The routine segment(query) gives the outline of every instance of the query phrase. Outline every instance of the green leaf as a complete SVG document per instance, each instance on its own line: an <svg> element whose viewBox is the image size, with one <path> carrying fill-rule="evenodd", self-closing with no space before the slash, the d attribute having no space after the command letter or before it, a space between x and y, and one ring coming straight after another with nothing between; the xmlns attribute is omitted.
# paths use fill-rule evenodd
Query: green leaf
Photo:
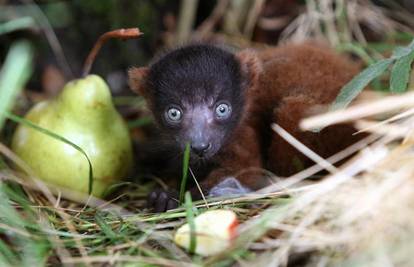
<svg viewBox="0 0 414 267"><path fill-rule="evenodd" d="M42 266L46 266L46 262L50 253L50 249L51 249L50 245L47 240L43 239L37 240L33 239L29 241L25 240L21 240L22 254L22 262L20 266L25 267Z"/></svg>
<svg viewBox="0 0 414 267"><path fill-rule="evenodd" d="M2 186L3 192L6 193L8 198L12 201L17 203L22 207L20 208L26 211L27 220L28 218L35 220L35 217L32 210L30 205L32 204L27 198L19 186L11 184L11 185L4 183ZM24 221L23 224L25 227L29 227L32 223L30 222L26 224L27 221Z"/></svg>
<svg viewBox="0 0 414 267"><path fill-rule="evenodd" d="M388 59L384 59L377 62L371 65L363 71L356 76L342 88L340 92L335 101L331 107L332 110L340 109L346 107L365 87L374 79L382 74L389 66L395 59L390 58Z"/></svg>
<svg viewBox="0 0 414 267"><path fill-rule="evenodd" d="M3 182L0 182L0 220L1 224L0 229L0 233L5 234L9 237L9 242L0 242L0 262L0 266L10 266L8 265L1 265L5 261L10 261L14 263L12 266L21 266L25 267L34 266L44 266L47 259L50 254L51 247L49 243L42 232L42 230L30 214L24 211L17 206L16 208L10 204L15 202L11 200L9 194L12 189ZM29 229L35 230L30 232Z"/></svg>
<svg viewBox="0 0 414 267"><path fill-rule="evenodd" d="M33 18L31 17L22 17L0 24L0 35L19 30L31 28L35 28L36 26L36 24Z"/></svg>
<svg viewBox="0 0 414 267"><path fill-rule="evenodd" d="M24 229L25 223L27 223L23 220L22 220L17 211L11 206L9 202L10 200L7 194L4 189L5 185L5 183L4 182L0 182L0 200L1 198L0 205L0 221L4 224L10 226L12 226L17 229Z"/></svg>
<svg viewBox="0 0 414 267"><path fill-rule="evenodd" d="M190 145L191 144L187 143L185 148L183 160L183 167L182 174L183 172L180 188L180 204L182 204L184 200L184 196L187 182L188 172L189 165L190 151Z"/></svg>
<svg viewBox="0 0 414 267"><path fill-rule="evenodd" d="M89 184L88 193L90 194L92 193L93 183L93 173L92 164L88 156L84 150L80 147L67 139L47 129L41 127L35 124L30 121L10 113L6 112L6 117L11 120L17 123L19 123L36 130L51 137L71 146L77 150L84 155L88 163L89 167Z"/></svg>
<svg viewBox="0 0 414 267"><path fill-rule="evenodd" d="M406 91L409 80L411 68L412 63L414 59L414 51L411 52L411 53L398 59L394 65L391 72L390 87L391 92L396 93L401 93L405 91Z"/></svg>
<svg viewBox="0 0 414 267"><path fill-rule="evenodd" d="M411 49L407 47L403 47L399 46L394 49L391 57L395 59L398 59L408 55L411 51Z"/></svg>
<svg viewBox="0 0 414 267"><path fill-rule="evenodd" d="M20 41L13 44L8 53L2 69L0 73L0 129L2 128L4 121L4 113L10 109L13 103L15 98L22 88L30 76L32 71L31 60L32 62L33 53L31 45L26 41Z"/></svg>
<svg viewBox="0 0 414 267"><path fill-rule="evenodd" d="M190 240L189 251L190 253L194 253L196 246L196 233L195 218L193 209L193 205L190 192L186 192L185 197L185 204L187 223L189 224L190 234Z"/></svg>
<svg viewBox="0 0 414 267"><path fill-rule="evenodd" d="M0 158L0 170L7 168L8 166L4 159L1 157Z"/></svg>
<svg viewBox="0 0 414 267"><path fill-rule="evenodd" d="M368 54L362 45L355 43L344 43L339 45L335 48L341 52L346 51L346 52L350 52L355 54L362 59L365 63L370 64L374 63L374 61L372 57Z"/></svg>
<svg viewBox="0 0 414 267"><path fill-rule="evenodd" d="M103 217L98 211L95 216L96 222L101 229L104 233L109 239L115 239L117 236L115 232L112 229L105 221Z"/></svg>
<svg viewBox="0 0 414 267"><path fill-rule="evenodd" d="M1 239L0 240L0 266L16 266L18 259L17 257L9 246Z"/></svg>
<svg viewBox="0 0 414 267"><path fill-rule="evenodd" d="M399 59L403 57L407 56L413 52L414 48L414 39L413 39L410 44L404 47L399 46L394 49L392 54L391 58L395 59Z"/></svg>
<svg viewBox="0 0 414 267"><path fill-rule="evenodd" d="M152 119L149 117L144 117L131 121L130 121L127 123L129 128L131 129L140 127L148 125L152 123Z"/></svg>

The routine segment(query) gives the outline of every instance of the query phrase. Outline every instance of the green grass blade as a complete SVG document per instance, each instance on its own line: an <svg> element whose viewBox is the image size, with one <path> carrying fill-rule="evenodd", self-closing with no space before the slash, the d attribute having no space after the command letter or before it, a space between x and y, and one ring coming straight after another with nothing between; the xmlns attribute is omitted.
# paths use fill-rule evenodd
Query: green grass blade
<svg viewBox="0 0 414 267"><path fill-rule="evenodd" d="M0 74L0 129L2 128L4 121L4 113L10 109L13 103L15 98L30 76L32 72L32 65L31 65L33 54L32 48L30 44L26 41L20 41L13 44L8 53Z"/></svg>
<svg viewBox="0 0 414 267"><path fill-rule="evenodd" d="M342 88L331 108L333 110L344 108L368 85L371 81L382 74L390 65L394 61L393 57L388 59L381 60L373 64L360 73L356 76L348 83Z"/></svg>
<svg viewBox="0 0 414 267"><path fill-rule="evenodd" d="M6 115L7 118L17 123L19 123L36 130L51 137L71 146L77 150L84 155L88 163L89 167L89 185L88 190L89 194L91 194L93 187L93 171L92 164L88 156L84 150L82 148L65 138L35 124L28 120L22 118L13 114L7 112Z"/></svg>
<svg viewBox="0 0 414 267"><path fill-rule="evenodd" d="M129 121L127 124L130 129L136 128L148 125L152 123L152 119L149 117L143 117L132 121Z"/></svg>
<svg viewBox="0 0 414 267"><path fill-rule="evenodd" d="M0 156L0 170L7 168L8 168L8 166L4 159Z"/></svg>
<svg viewBox="0 0 414 267"><path fill-rule="evenodd" d="M190 192L186 192L185 197L185 204L187 223L189 224L190 234L190 240L189 251L190 253L194 253L196 246L196 228L194 219L195 219L193 208L193 205Z"/></svg>
<svg viewBox="0 0 414 267"><path fill-rule="evenodd" d="M101 229L104 233L109 239L114 239L118 236L117 235L112 229L105 221L104 217L98 212L95 215L96 222Z"/></svg>
<svg viewBox="0 0 414 267"><path fill-rule="evenodd" d="M355 43L345 43L338 45L336 48L338 51L343 52L343 51L350 52L355 54L362 59L365 63L369 64L373 64L374 63L374 59L368 54L362 45Z"/></svg>
<svg viewBox="0 0 414 267"><path fill-rule="evenodd" d="M391 72L390 84L390 88L391 92L396 93L401 93L405 91L406 91L410 76L411 68L412 63L414 59L414 51L411 52L411 53L398 59L394 65Z"/></svg>
<svg viewBox="0 0 414 267"><path fill-rule="evenodd" d="M0 24L0 35L19 30L25 29L32 28L36 27L36 24L33 18L31 17L22 17Z"/></svg>
<svg viewBox="0 0 414 267"><path fill-rule="evenodd" d="M0 184L0 200L1 198L0 205L0 221L5 224L19 229L23 229L24 227L24 223L25 223L20 217L17 211L10 205L8 196L4 189L4 184L2 181Z"/></svg>
<svg viewBox="0 0 414 267"><path fill-rule="evenodd" d="M30 205L32 204L23 193L21 189L16 185L11 184L3 183L2 188L4 193L7 194L8 199L9 199L14 202L19 204L22 210L26 211L26 215L27 219L30 219L34 220L35 216L32 209ZM26 221L22 222L26 228L27 227L31 227L31 223L26 224Z"/></svg>
<svg viewBox="0 0 414 267"><path fill-rule="evenodd" d="M50 244L44 239L38 240L34 240L34 239L29 242L22 240L21 241L25 242L20 245L23 247L22 254L22 263L20 266L28 267L39 266L46 266L46 262L51 248L50 249Z"/></svg>
<svg viewBox="0 0 414 267"><path fill-rule="evenodd" d="M179 198L180 200L180 204L182 204L184 200L184 196L186 188L188 175L189 162L190 154L190 145L191 144L187 143L185 148L183 160L183 169L182 174L183 172L180 188Z"/></svg>
<svg viewBox="0 0 414 267"><path fill-rule="evenodd" d="M4 241L0 238L0 266L12 266L17 264L18 260L17 256L14 253ZM0 232L1 234L1 230Z"/></svg>
<svg viewBox="0 0 414 267"><path fill-rule="evenodd" d="M10 237L10 244L4 243L0 245L0 252L4 259L9 259L12 261L16 261L18 255L19 260L12 266L44 266L50 251L50 246L48 242L44 237L38 224L23 212L22 216L11 204L10 198L5 190L5 182L0 183L0 223L1 221L0 233L4 233L5 235ZM31 228L36 230L31 233L26 225L31 225ZM15 258L10 252L16 250L18 253Z"/></svg>
<svg viewBox="0 0 414 267"><path fill-rule="evenodd" d="M411 53L411 49L407 47L406 47L399 46L394 49L391 57L394 59L399 59L405 56L406 56Z"/></svg>

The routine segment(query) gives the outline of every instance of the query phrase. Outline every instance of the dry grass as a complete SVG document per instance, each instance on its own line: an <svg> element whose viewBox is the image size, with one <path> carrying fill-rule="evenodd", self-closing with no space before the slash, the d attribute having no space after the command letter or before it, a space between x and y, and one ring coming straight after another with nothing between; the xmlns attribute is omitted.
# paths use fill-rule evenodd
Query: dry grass
<svg viewBox="0 0 414 267"><path fill-rule="evenodd" d="M380 36L386 36L391 33L402 31L412 33L412 28L405 25L413 22L412 16L403 9L400 9L397 16L395 12L391 12L386 9L374 5L368 0L321 0L317 1L313 0L308 0L306 6L306 11L301 13L284 31L282 35L282 42L286 41L293 42L302 42L311 39L319 39L328 40L333 47L343 43L356 42L365 45L367 44L367 39L365 35L367 31ZM392 16L404 18L404 23L396 21Z"/></svg>

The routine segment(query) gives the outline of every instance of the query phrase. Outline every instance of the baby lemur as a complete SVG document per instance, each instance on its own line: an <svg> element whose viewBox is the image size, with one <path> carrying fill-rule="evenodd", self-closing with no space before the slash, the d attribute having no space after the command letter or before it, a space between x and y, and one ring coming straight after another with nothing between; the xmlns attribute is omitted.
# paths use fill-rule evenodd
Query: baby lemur
<svg viewBox="0 0 414 267"><path fill-rule="evenodd" d="M157 140L171 152L162 154L164 164L161 168L173 169L171 173L178 180L181 176L181 162L186 143L191 146L190 166L200 184L204 194L214 196L248 192L263 186L262 179L247 170L267 169L279 176L288 176L298 171L298 166L306 167L312 164L310 160L270 130L271 123L277 123L311 149L323 157L328 157L356 141L356 137L352 136L353 128L346 125L328 127L319 132L303 132L298 129L298 122L314 108L321 105L327 106L334 100L342 86L348 82L358 71L358 66L344 56L340 56L326 48L308 44L281 46L260 51L246 50L234 54L216 46L200 44L183 47L169 52L148 67L132 68L129 72L131 88L145 98L158 126L159 136ZM149 195L149 203L157 212L177 207L177 201L167 192L156 190ZM199 197L199 191L196 187L191 190L193 197Z"/></svg>

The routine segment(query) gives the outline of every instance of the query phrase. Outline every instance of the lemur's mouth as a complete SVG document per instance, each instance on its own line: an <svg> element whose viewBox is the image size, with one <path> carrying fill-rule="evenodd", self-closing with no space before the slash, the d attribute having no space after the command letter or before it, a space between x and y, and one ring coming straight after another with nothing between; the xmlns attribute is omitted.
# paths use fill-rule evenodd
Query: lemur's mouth
<svg viewBox="0 0 414 267"><path fill-rule="evenodd" d="M212 155L206 155L208 154L201 155L201 156L194 153L191 153L190 156L190 163L193 165L202 165L206 163L210 159Z"/></svg>

